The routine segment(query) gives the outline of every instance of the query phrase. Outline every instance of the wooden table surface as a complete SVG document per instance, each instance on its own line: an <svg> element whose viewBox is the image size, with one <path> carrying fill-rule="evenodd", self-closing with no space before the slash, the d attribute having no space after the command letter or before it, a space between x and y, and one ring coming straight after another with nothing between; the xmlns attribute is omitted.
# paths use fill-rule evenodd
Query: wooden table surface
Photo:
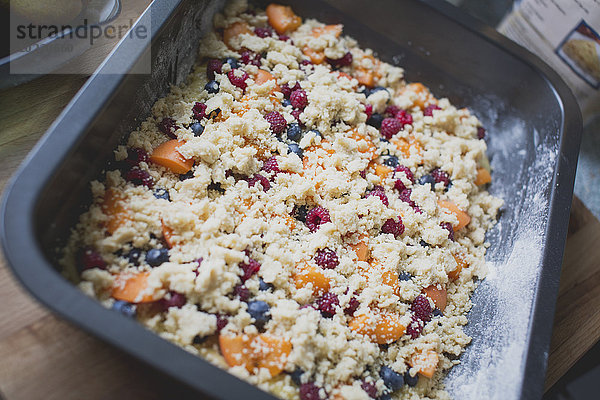
<svg viewBox="0 0 600 400"><path fill-rule="evenodd" d="M107 345L56 317L33 300L17 283L0 255L0 399L12 400L119 399L148 399L173 398L175 387L172 382L148 367ZM545 387L549 388L600 339L600 231L600 223L578 199L574 198L565 253ZM52 75L42 77L18 87L0 91L0 193L21 161L88 77L72 75Z"/></svg>

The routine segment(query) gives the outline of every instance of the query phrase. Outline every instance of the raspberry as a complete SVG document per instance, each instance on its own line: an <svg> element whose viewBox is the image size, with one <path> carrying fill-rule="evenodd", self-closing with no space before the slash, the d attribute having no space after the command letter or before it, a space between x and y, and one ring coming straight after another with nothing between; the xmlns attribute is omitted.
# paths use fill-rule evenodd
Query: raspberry
<svg viewBox="0 0 600 400"><path fill-rule="evenodd" d="M477 130L477 136L480 140L485 138L486 132L485 128L481 127L478 127Z"/></svg>
<svg viewBox="0 0 600 400"><path fill-rule="evenodd" d="M321 400L319 393L320 389L318 386L317 386L312 382L308 382L300 385L299 393L300 397L300 400Z"/></svg>
<svg viewBox="0 0 600 400"><path fill-rule="evenodd" d="M278 35L278 39L281 41L287 42L289 39L291 43L289 44L294 45L293 41L291 41L291 38L287 35Z"/></svg>
<svg viewBox="0 0 600 400"><path fill-rule="evenodd" d="M308 100L307 95L305 91L301 89L297 89L299 90L294 90L290 95L290 100L293 107L299 109L303 110L308 104Z"/></svg>
<svg viewBox="0 0 600 400"><path fill-rule="evenodd" d="M196 102L193 107L192 109L193 115L194 118L198 121L202 120L205 116L205 112L207 108L206 104L198 102Z"/></svg>
<svg viewBox="0 0 600 400"><path fill-rule="evenodd" d="M430 304L428 299L422 295L418 295L413 301L411 305L411 310L416 317L422 321L427 322L431 320L431 314L433 310Z"/></svg>
<svg viewBox="0 0 600 400"><path fill-rule="evenodd" d="M82 252L81 257L82 270L86 270L94 268L105 269L107 266L101 255L97 251L88 248Z"/></svg>
<svg viewBox="0 0 600 400"><path fill-rule="evenodd" d="M185 295L174 291L170 291L166 296L159 300L159 306L165 311L172 307L179 308L183 307L187 301Z"/></svg>
<svg viewBox="0 0 600 400"><path fill-rule="evenodd" d="M281 85L281 91L284 96L284 98L290 98L290 96L292 92L297 90L301 90L301 86L300 86L299 82L296 82L293 87L290 87L288 83Z"/></svg>
<svg viewBox="0 0 600 400"><path fill-rule="evenodd" d="M217 59L212 59L208 61L207 66L207 77L210 81L215 79L215 73L221 73L222 63L222 61Z"/></svg>
<svg viewBox="0 0 600 400"><path fill-rule="evenodd" d="M243 270L243 274L241 278L242 282L245 282L260 270L261 264L259 263L255 260L251 258L250 258L248 262L244 262L238 265Z"/></svg>
<svg viewBox="0 0 600 400"><path fill-rule="evenodd" d="M416 339L421 333L424 327L424 323L420 320L413 316L411 323L407 326L406 333L411 336L412 339Z"/></svg>
<svg viewBox="0 0 600 400"><path fill-rule="evenodd" d="M395 167L395 173L402 172L406 175L407 179L409 179L413 184L415 181L414 175L412 172L408 167L402 165Z"/></svg>
<svg viewBox="0 0 600 400"><path fill-rule="evenodd" d="M254 29L254 33L259 37L262 38L271 37L273 34L273 29L266 27L267 28L257 27Z"/></svg>
<svg viewBox="0 0 600 400"><path fill-rule="evenodd" d="M311 65L312 65L312 62L311 61L307 59L302 59L304 60L301 60L300 64L304 66Z"/></svg>
<svg viewBox="0 0 600 400"><path fill-rule="evenodd" d="M327 58L328 63L333 67L339 67L348 66L352 64L353 58L352 53L348 52L344 55L344 56L338 59L331 59Z"/></svg>
<svg viewBox="0 0 600 400"><path fill-rule="evenodd" d="M271 187L269 180L265 177L259 174L254 174L253 176L248 179L248 186L251 187L255 186L258 183L260 183L264 192L268 191Z"/></svg>
<svg viewBox="0 0 600 400"><path fill-rule="evenodd" d="M339 260L337 255L334 250L327 248L317 250L315 257L316 264L323 268L328 269L332 269L336 268L339 264Z"/></svg>
<svg viewBox="0 0 600 400"><path fill-rule="evenodd" d="M361 384L361 387L370 398L376 399L377 397L377 389L374 383L372 382L367 382L363 380Z"/></svg>
<svg viewBox="0 0 600 400"><path fill-rule="evenodd" d="M344 313L350 316L353 316L354 312L359 308L360 304L359 300L355 297L351 297L346 308L344 309Z"/></svg>
<svg viewBox="0 0 600 400"><path fill-rule="evenodd" d="M127 181L132 182L135 186L143 185L149 188L152 188L154 183L149 173L145 170L139 169L141 168L134 167L126 173L125 178Z"/></svg>
<svg viewBox="0 0 600 400"><path fill-rule="evenodd" d="M334 316L336 312L337 307L339 307L339 300L336 294L329 292L327 292L315 301L318 310L320 311L322 316L326 318L330 318Z"/></svg>
<svg viewBox="0 0 600 400"><path fill-rule="evenodd" d="M422 213L420 209L412 199L410 198L412 191L411 189L406 189L400 193L399 198L399 199L408 204L413 208L415 212Z"/></svg>
<svg viewBox="0 0 600 400"><path fill-rule="evenodd" d="M278 166L278 164L275 156L273 156L266 160L263 165L262 170L268 173L273 173L277 174L277 173L281 172Z"/></svg>
<svg viewBox="0 0 600 400"><path fill-rule="evenodd" d="M299 124L303 125L301 121L300 120L300 115L302 112L303 111L299 109L295 109L291 111L291 114L296 120Z"/></svg>
<svg viewBox="0 0 600 400"><path fill-rule="evenodd" d="M216 324L217 332L220 332L228 323L228 317L221 314L216 314Z"/></svg>
<svg viewBox="0 0 600 400"><path fill-rule="evenodd" d="M389 206L389 202L387 197L385 194L384 188L380 186L374 186L374 188L366 194L365 198L369 198L367 197L374 196L379 197L382 202L385 206Z"/></svg>
<svg viewBox="0 0 600 400"><path fill-rule="evenodd" d="M276 111L272 111L264 116L264 117L270 125L271 132L276 135L279 135L285 131L287 126L287 123L284 117L280 113Z"/></svg>
<svg viewBox="0 0 600 400"><path fill-rule="evenodd" d="M444 186L447 187L450 185L450 179L448 174L444 171L438 168L435 169L431 171L431 175L434 179L436 183L440 183L440 182L444 183Z"/></svg>
<svg viewBox="0 0 600 400"><path fill-rule="evenodd" d="M412 115L408 113L404 110L400 110L396 115L395 113L395 118L401 122L403 127L406 125L412 125L413 123L413 119Z"/></svg>
<svg viewBox="0 0 600 400"><path fill-rule="evenodd" d="M399 192L406 190L406 188L402 180L398 179L394 184L394 188Z"/></svg>
<svg viewBox="0 0 600 400"><path fill-rule="evenodd" d="M442 109L438 106L434 104L430 105L429 105L424 109L423 114L425 116L433 116L433 112L434 110L438 110Z"/></svg>
<svg viewBox="0 0 600 400"><path fill-rule="evenodd" d="M306 220L306 224L311 232L314 232L318 230L322 224L326 223L331 221L330 216L328 210L320 206L317 206L310 210L307 215Z"/></svg>
<svg viewBox="0 0 600 400"><path fill-rule="evenodd" d="M402 129L402 123L398 120L394 118L384 118L382 122L381 121L380 133L384 138L390 139Z"/></svg>
<svg viewBox="0 0 600 400"><path fill-rule="evenodd" d="M234 294L239 297L241 301L246 302L247 302L250 296L250 294L249 290L245 285L241 284L234 286Z"/></svg>
<svg viewBox="0 0 600 400"><path fill-rule="evenodd" d="M393 234L395 238L398 238L404 232L405 228L402 221L401 217L398 217L398 221L396 221L392 218L386 220L381 229L381 233L386 233Z"/></svg>
<svg viewBox="0 0 600 400"><path fill-rule="evenodd" d="M384 114L386 114L390 116L391 117L396 117L396 113L397 115L401 110L400 108L394 105L391 105L385 108Z"/></svg>
<svg viewBox="0 0 600 400"><path fill-rule="evenodd" d="M370 119L373 113L373 108L372 104L365 104L365 112L368 120Z"/></svg>
<svg viewBox="0 0 600 400"><path fill-rule="evenodd" d="M246 81L248 78L248 74L244 71L237 69L238 70L233 70L229 71L227 75L231 83L235 86L239 88L243 91L246 89L247 85Z"/></svg>
<svg viewBox="0 0 600 400"><path fill-rule="evenodd" d="M450 222L443 222L439 224L442 228L448 230L448 238L453 241L455 241L454 232L454 230Z"/></svg>
<svg viewBox="0 0 600 400"><path fill-rule="evenodd" d="M176 139L177 137L175 134L175 130L179 129L179 128L174 120L170 118L164 118L159 124L159 130L168 136L173 139Z"/></svg>
<svg viewBox="0 0 600 400"><path fill-rule="evenodd" d="M124 161L132 167L139 165L140 162L149 162L149 156L145 150L141 148L127 148L128 156Z"/></svg>
<svg viewBox="0 0 600 400"><path fill-rule="evenodd" d="M262 58L260 54L249 51L245 51L241 53L240 61L245 64L256 65L254 66L260 67L261 65L261 58Z"/></svg>

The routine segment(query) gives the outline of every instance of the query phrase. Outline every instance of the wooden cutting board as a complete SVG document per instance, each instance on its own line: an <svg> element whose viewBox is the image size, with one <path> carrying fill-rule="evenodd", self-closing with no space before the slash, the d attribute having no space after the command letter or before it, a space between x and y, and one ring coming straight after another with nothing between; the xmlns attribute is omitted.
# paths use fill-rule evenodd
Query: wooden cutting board
<svg viewBox="0 0 600 400"><path fill-rule="evenodd" d="M0 397L8 400L123 399L146 399L175 398L175 391L180 390L173 382L148 367L107 345L56 317L38 304L18 285L0 256L0 361ZM600 339L600 229L600 223L576 197L573 202L564 261L546 383L546 388L550 387L584 354ZM72 97L85 81L86 77L53 75L42 77L16 88L0 91L0 192L18 165Z"/></svg>

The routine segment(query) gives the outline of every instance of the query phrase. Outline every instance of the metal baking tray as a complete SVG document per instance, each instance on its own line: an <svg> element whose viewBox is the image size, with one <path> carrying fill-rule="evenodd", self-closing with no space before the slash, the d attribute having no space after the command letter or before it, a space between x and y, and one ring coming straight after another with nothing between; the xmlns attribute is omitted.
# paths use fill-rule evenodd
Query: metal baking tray
<svg viewBox="0 0 600 400"><path fill-rule="evenodd" d="M356 38L363 47L371 47L383 60L406 67L406 79L426 83L437 97L447 97L457 106L470 108L483 122L488 131L488 142L493 168L491 192L506 200L498 225L488 234L490 274L475 290L467 331L474 339L444 382L455 399L528 399L541 397L544 379L582 126L580 112L572 95L557 74L530 53L441 0L407 1L380 0L367 6L362 1L308 0L292 4L297 14L330 23L344 23L344 32ZM212 15L223 6L223 1L162 0L153 2L143 17L151 19L152 45L144 47L126 37L69 104L26 159L6 191L1 212L2 242L7 260L18 280L43 304L76 325L210 397L222 399L267 399L273 397L166 341L136 322L102 307L61 276L56 252L65 242L71 227L91 200L89 182L101 176L117 144L148 115L153 102L167 93L170 84L183 82L194 61L199 40L211 27ZM151 75L117 75L100 73L115 70L115 65L130 71L149 59L153 66Z"/></svg>

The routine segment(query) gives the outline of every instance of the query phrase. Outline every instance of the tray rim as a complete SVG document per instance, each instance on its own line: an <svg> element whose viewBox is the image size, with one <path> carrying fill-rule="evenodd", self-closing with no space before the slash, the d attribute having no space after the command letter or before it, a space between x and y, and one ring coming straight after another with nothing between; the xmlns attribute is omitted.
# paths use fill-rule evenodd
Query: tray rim
<svg viewBox="0 0 600 400"><path fill-rule="evenodd" d="M104 341L113 345L182 382L216 398L235 398L236 394L243 393L249 399L262 399L274 397L200 358L161 338L141 325L103 307L96 301L86 296L61 276L44 257L35 238L33 214L37 196L85 127L90 123L114 90L124 80L124 75L93 74L60 114L22 163L5 188L0 211L0 237L7 263L13 274L29 293L50 310ZM527 338L529 345L526 350L524 376L528 377L529 384L521 383L521 398L536 398L541 397L551 336L554 313L567 230L582 126L581 114L574 97L562 79L544 62L526 49L511 41L483 23L442 0L417 0L518 59L539 74L553 91L562 111L560 131L559 152L553 173L549 203L548 221L544 234L544 242L555 244L544 248L536 293L534 298ZM154 2L144 11L152 16L152 39L184 0L163 0ZM110 65L118 54L132 54L136 57L119 57L118 63L128 62L131 67L145 49L129 42L126 36L114 49L98 70ZM210 385L186 376L185 369L192 363L212 377ZM43 152L44 147L51 147L55 142L58 129L65 148L60 158ZM87 100L92 89L97 103L91 110ZM158 364L161 359L167 359L177 356L177 363ZM136 341L125 335L122 331L135 333ZM148 355L145 348L153 348L155 353Z"/></svg>

